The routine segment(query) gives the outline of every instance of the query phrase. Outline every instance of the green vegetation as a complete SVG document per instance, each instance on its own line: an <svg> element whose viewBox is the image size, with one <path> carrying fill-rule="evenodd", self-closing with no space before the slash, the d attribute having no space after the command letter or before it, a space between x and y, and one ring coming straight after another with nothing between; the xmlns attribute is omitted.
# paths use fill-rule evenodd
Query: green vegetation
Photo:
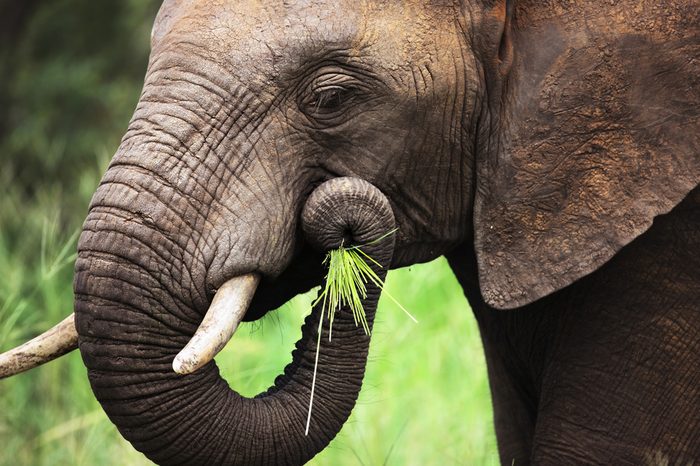
<svg viewBox="0 0 700 466"><path fill-rule="evenodd" d="M355 326L361 325L366 335L371 337L371 332L362 301L367 297L367 284L371 282L384 291L385 283L377 274L367 262L367 260L381 268L383 266L363 251L364 244L347 247L342 243L339 247L328 252L323 262L327 269L324 286L320 294L311 306L314 307L321 303L321 316L319 321L314 370L312 382L309 409L306 425L306 434L308 435L314 398L316 378L321 344L322 329L324 321L328 320L328 341L332 341L332 335L335 313L345 307L349 308L353 315ZM370 244L380 241L393 234L397 230L393 230L378 238ZM386 290L385 295L390 296Z"/></svg>
<svg viewBox="0 0 700 466"><path fill-rule="evenodd" d="M149 27L158 2L147 0L60 0L45 2L26 1L9 3L32 5L9 42L2 36L0 54L0 210L0 352L13 347L57 323L72 311L72 273L77 237L90 198L124 130L137 99L146 62ZM365 384L352 416L336 439L312 464L323 465L391 464L400 465L446 464L497 465L487 381L477 328L460 288L444 260L389 273L385 289L420 319L416 325L385 295L377 311ZM41 368L0 382L0 465L144 465L151 464L123 440L93 397L79 353L74 353ZM217 360L230 384L245 395L254 395L269 386L288 360L313 297L305 294L257 323L244 325ZM6 16L0 4L0 24Z"/></svg>
<svg viewBox="0 0 700 466"><path fill-rule="evenodd" d="M362 301L367 295L366 285L370 282L383 289L384 283L366 261L382 266L363 251L361 245L347 247L341 244L338 248L328 252L323 263L327 268L327 273L325 277L325 285L321 293L312 305L322 302L322 315L321 324L325 316L329 321L329 342L332 338L332 327L336 311L345 306L349 307L353 314L355 325L362 325L366 335L371 335ZM382 236L373 242L378 242L395 233L396 229Z"/></svg>

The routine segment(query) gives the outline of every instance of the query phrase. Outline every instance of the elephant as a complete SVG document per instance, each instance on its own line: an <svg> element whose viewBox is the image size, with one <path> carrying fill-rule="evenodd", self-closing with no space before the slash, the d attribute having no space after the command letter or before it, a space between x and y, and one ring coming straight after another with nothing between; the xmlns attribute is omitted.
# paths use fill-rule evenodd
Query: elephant
<svg viewBox="0 0 700 466"><path fill-rule="evenodd" d="M370 339L343 308L337 313L332 342L321 346L314 380L314 356L324 320L319 304L306 320L291 362L266 393L245 399L227 386L212 359L242 320L255 321L296 295L324 282L323 253L346 243L366 246L377 273L446 256L477 318L487 362L501 464L622 464L692 464L700 455L700 8L694 0L632 0L564 2L524 0L300 0L284 1L164 0L153 26L151 56L142 94L131 123L92 200L80 238L75 273L75 314L36 340L0 356L0 376L9 376L79 347L95 396L123 436L155 463L167 465L304 464L330 443L351 412L361 387ZM364 303L371 326L381 288L370 282ZM304 426L313 389L314 409L308 432Z"/></svg>

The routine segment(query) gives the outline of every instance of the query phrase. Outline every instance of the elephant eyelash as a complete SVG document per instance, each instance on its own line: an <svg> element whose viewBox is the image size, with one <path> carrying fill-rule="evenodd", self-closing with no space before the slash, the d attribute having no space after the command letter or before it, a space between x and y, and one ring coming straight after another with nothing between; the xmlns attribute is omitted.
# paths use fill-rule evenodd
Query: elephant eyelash
<svg viewBox="0 0 700 466"><path fill-rule="evenodd" d="M372 88L366 78L345 69L333 68L317 74L315 78L304 87L306 91L300 96L298 103L300 108L310 121L312 127L327 128L339 126L357 114L358 105L370 101L373 95Z"/></svg>
<svg viewBox="0 0 700 466"><path fill-rule="evenodd" d="M329 86L329 87L315 91L311 106L316 113L323 111L333 111L339 109L352 98L353 89L340 86Z"/></svg>
<svg viewBox="0 0 700 466"><path fill-rule="evenodd" d="M320 128L338 126L350 118L354 113L352 112L359 97L360 97L357 88L348 86L330 85L312 91L305 101L302 105L302 110L309 119L313 126Z"/></svg>

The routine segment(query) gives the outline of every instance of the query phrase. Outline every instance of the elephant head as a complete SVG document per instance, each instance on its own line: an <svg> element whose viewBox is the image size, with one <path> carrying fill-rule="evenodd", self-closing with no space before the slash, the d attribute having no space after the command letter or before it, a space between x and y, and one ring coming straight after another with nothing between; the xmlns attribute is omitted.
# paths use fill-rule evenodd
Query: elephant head
<svg viewBox="0 0 700 466"><path fill-rule="evenodd" d="M312 386L318 308L306 321L291 363L268 391L250 400L229 389L211 359L219 329L205 330L220 318L207 313L233 294L241 317L252 321L323 280L322 252L345 241L372 244L371 254L386 268L428 261L466 243L474 246L481 293L488 304L501 310L523 306L564 287L599 267L650 225L653 217L674 207L700 180L697 137L698 63L685 58L698 49L685 24L695 15L688 1L670 2L685 15L670 15L648 27L632 19L623 2L603 8L595 2L565 6L547 2L497 0L397 2L361 1L226 2L215 0L165 0L153 28L151 57L142 95L120 147L93 198L80 241L75 280L77 337L95 395L123 435L150 458L161 464L299 464L311 458L331 440L351 412L364 372L369 338L341 311L333 341L321 347L313 418L308 436L303 430ZM380 290L370 286L366 306L371 320ZM395 228L391 241L371 242ZM69 341L52 353L74 347ZM237 323L227 321L228 337ZM27 359L36 349L19 351ZM73 326L70 319L57 332Z"/></svg>

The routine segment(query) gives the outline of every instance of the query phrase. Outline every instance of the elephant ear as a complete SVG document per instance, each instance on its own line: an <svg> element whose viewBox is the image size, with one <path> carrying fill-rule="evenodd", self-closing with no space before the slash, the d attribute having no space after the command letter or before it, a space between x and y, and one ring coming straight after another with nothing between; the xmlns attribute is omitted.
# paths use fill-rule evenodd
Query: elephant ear
<svg viewBox="0 0 700 466"><path fill-rule="evenodd" d="M504 39L512 53L512 62L496 105L500 139L477 160L477 184L475 204L475 241L481 290L487 304L502 309L521 307L566 286L600 267L623 247L649 228L655 216L668 212L700 183L700 10L693 0L669 0L661 10L654 1L615 1L564 2L531 0L514 3L513 30Z"/></svg>

